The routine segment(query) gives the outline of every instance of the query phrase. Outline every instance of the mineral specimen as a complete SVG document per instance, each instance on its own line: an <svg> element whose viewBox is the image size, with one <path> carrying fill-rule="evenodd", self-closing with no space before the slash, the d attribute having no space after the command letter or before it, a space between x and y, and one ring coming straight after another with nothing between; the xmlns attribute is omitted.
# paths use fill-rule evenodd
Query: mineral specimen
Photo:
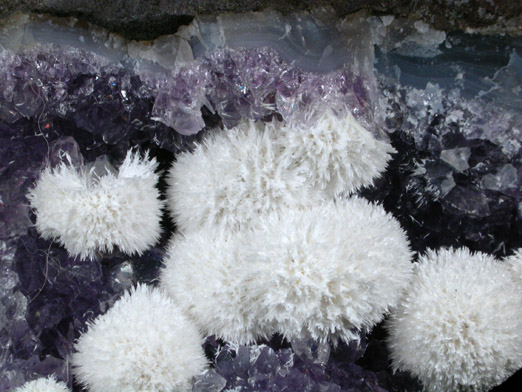
<svg viewBox="0 0 522 392"><path fill-rule="evenodd" d="M321 342L331 341L335 345L340 340L347 342L358 337L360 331L368 331L381 320L389 308L397 305L409 280L412 263L408 240L397 221L381 207L356 197L345 200L332 201L307 209L296 207L287 210L276 216L261 219L260 229L247 236L243 244L246 261L243 266L248 284L243 299L245 309L264 330L278 332L290 341L309 338Z"/></svg>
<svg viewBox="0 0 522 392"><path fill-rule="evenodd" d="M169 172L167 202L177 226L186 234L201 229L232 234L249 229L254 225L259 216L265 216L272 212L280 212L286 208L296 205L305 207L314 205L323 199L322 195L309 186L307 180L306 167L295 166L292 151L288 151L283 141L277 139L278 128L272 124L262 126L248 121L228 131L209 135L194 151L180 154Z"/></svg>
<svg viewBox="0 0 522 392"><path fill-rule="evenodd" d="M511 278L505 265L491 257L482 253L473 254L465 248L455 250L451 249L427 252L416 266L412 283L405 298L391 318L389 343L394 367L407 370L418 376L429 391L449 390L453 391L486 390L502 382L522 366L522 311L520 307L522 296L522 287Z"/></svg>
<svg viewBox="0 0 522 392"><path fill-rule="evenodd" d="M88 321L107 311L136 280L155 282L173 224L165 216L162 222L163 234L159 244L142 255L128 257L117 251L91 263L70 259L60 245L42 240L33 227L35 220L25 196L47 163L56 166L66 151L76 166L102 160L118 168L130 147L138 147L158 160L160 170L168 170L180 151L189 151L214 127L232 127L245 120L269 121L294 119L306 128L306 114L318 104L336 109L348 107L357 121L382 141L380 127L386 130L396 153L374 187L360 191L367 198L378 201L398 219L407 232L414 252L442 246L467 247L503 257L522 247L521 155L520 74L520 39L514 37L437 31L421 22L405 21L389 16L365 18L357 23L358 16L341 21L315 13L302 19L307 24L301 32L296 17L258 17L255 26L263 28L263 47L244 41L245 47L202 48L193 33L217 26L231 32L241 15L195 20L193 27L180 29L179 33L149 42L131 42L82 21L19 15L2 24L0 35L0 349L0 390L12 390L35 378L52 374L72 387L69 359L75 342ZM291 379L278 378L277 385L309 385L318 390L419 391L420 387L405 373L392 374L388 366L385 330L378 324L368 337L368 348L352 349L342 344L311 367L301 367L295 359L304 346L275 339L265 341L267 362L282 350L277 370L268 371L265 359L254 361L246 375L225 353L238 350L227 348L217 362L216 349L225 345L207 341L205 348L215 367L195 382L194 388L259 390L262 380L280 372L291 372ZM323 74L303 56L303 48L312 49L315 61L322 56L312 39L325 44L334 31L333 47L355 59ZM277 52L280 36L268 37L266 31L281 31L280 26L263 24L273 18L292 27L282 45L296 43L299 52ZM289 53L297 53L306 71L290 61ZM521 385L516 377L495 390ZM293 353L293 367L285 369L286 358ZM331 54L324 52L325 65L333 64ZM158 184L163 193L167 187L163 175ZM318 343L306 344L312 352ZM310 47L291 40L297 37ZM256 347L246 348L257 355ZM454 3L460 9L467 5Z"/></svg>
<svg viewBox="0 0 522 392"><path fill-rule="evenodd" d="M195 326L187 321L173 302L160 291L145 285L138 285L136 288L124 294L107 313L97 318L88 326L88 330L81 336L76 344L76 352L72 357L73 371L79 382L91 392L121 391L130 392L140 392L189 391L192 377L202 372L205 367L205 360L201 345L202 341Z"/></svg>
<svg viewBox="0 0 522 392"><path fill-rule="evenodd" d="M70 156L64 155L62 164L54 168L47 167L42 173L35 187L27 196L36 212L36 227L43 238L56 241L65 247L71 256L93 259L97 252L112 252L116 245L123 253L131 254L135 253L142 254L144 250L155 244L160 237L160 221L162 205L156 185L159 176L155 173L158 164L155 159L149 160L147 153L143 159L136 153L129 151L125 159L117 171L106 162L98 161L89 167L74 167Z"/></svg>

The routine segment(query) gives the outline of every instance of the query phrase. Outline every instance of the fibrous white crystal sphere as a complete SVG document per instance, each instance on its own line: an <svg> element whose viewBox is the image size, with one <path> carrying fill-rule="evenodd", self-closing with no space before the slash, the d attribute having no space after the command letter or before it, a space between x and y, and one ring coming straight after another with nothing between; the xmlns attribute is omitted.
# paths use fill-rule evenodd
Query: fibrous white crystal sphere
<svg viewBox="0 0 522 392"><path fill-rule="evenodd" d="M306 210L290 209L262 221L262 228L244 240L246 248L244 257L249 285L244 301L262 328L281 333L290 340L305 338L336 343L339 339L346 341L358 338L358 331L367 331L383 318L384 314L397 303L408 283L412 267L408 240L398 221L381 207L358 197L347 200L332 201Z"/></svg>
<svg viewBox="0 0 522 392"><path fill-rule="evenodd" d="M409 371L421 380L428 391L485 391L501 383L522 366L522 288L514 282L504 264L483 253L472 253L466 248L456 250L448 249L427 252L415 267L411 285L389 323L389 342L394 368Z"/></svg>
<svg viewBox="0 0 522 392"><path fill-rule="evenodd" d="M243 278L247 267L242 261L241 252L242 246L246 245L242 240L240 235L233 237L218 236L207 230L202 230L185 235L178 235L171 241L160 278L160 285L174 300L187 316L191 320L200 328L201 333L205 336L213 334L227 341L240 344L248 344L266 336L265 332L258 327L255 315L247 308L250 304L245 302L246 293L249 289L250 283Z"/></svg>
<svg viewBox="0 0 522 392"><path fill-rule="evenodd" d="M47 378L40 378L26 383L22 386L14 390L14 392L69 392L69 390L65 383L57 381L55 377L51 376Z"/></svg>
<svg viewBox="0 0 522 392"><path fill-rule="evenodd" d="M116 246L126 254L141 253L151 246L159 239L161 231L160 222L162 203L159 199L159 192L156 186L158 176L155 172L157 164L155 159L149 160L147 154L143 160L136 154L129 151L124 161L117 172L113 172L107 167L99 174L94 173L94 169L75 168L69 164L63 163L53 169L46 167L34 189L29 192L28 197L36 214L36 228L45 239L55 240L64 246L70 255L93 259L97 252L111 252Z"/></svg>
<svg viewBox="0 0 522 392"><path fill-rule="evenodd" d="M293 158L286 152L284 145L274 139L278 131L273 124L259 125L252 122L243 122L236 127L225 132L213 133L192 152L180 154L170 171L168 197L168 205L175 220L182 232L196 231L202 228L235 232L248 228L260 216L273 212L277 212L294 205L308 206L320 199L319 193L312 192L307 183L308 179L304 168L294 164Z"/></svg>
<svg viewBox="0 0 522 392"><path fill-rule="evenodd" d="M376 139L372 133L361 125L348 110L342 114L336 114L330 110L326 110L320 114L311 118L308 125L286 126L282 128L278 134L280 141L298 164L307 168L307 183L321 191L328 197L332 197L349 194L365 186L371 185L375 179L383 173L392 154L396 150L386 141Z"/></svg>
<svg viewBox="0 0 522 392"><path fill-rule="evenodd" d="M75 347L77 351L72 358L73 371L77 380L91 392L156 392L189 391L192 378L204 370L206 363L205 357L201 346L202 340L195 326L184 317L177 306L162 291L139 284L132 292L124 294L107 313L98 317L90 324L88 329L79 339Z"/></svg>

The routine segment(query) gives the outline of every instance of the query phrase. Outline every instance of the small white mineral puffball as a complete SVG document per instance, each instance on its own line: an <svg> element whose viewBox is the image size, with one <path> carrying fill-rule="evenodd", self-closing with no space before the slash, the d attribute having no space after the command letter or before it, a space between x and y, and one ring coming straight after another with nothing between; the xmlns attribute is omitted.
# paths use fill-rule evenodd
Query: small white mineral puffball
<svg viewBox="0 0 522 392"><path fill-rule="evenodd" d="M260 215L265 215L273 211L277 212L294 205L308 206L319 200L320 196L317 192L311 192L305 168L294 165L292 158L285 151L285 146L275 140L274 134L279 131L274 124L261 125L253 122L243 122L233 129L212 134L192 152L180 154L169 173L168 205L179 229L186 233L204 228L212 230L221 230L231 233L250 227L251 223Z"/></svg>
<svg viewBox="0 0 522 392"><path fill-rule="evenodd" d="M421 380L428 391L485 391L501 383L522 366L522 290L512 279L505 265L488 255L481 253L472 254L467 248L457 249L446 249L427 252L415 267L411 285L396 311L392 315L389 325L389 344L394 368L409 371Z"/></svg>
<svg viewBox="0 0 522 392"><path fill-rule="evenodd" d="M14 390L14 392L69 392L69 390L65 383L62 382L58 382L54 376L51 376L47 378L40 378L26 383L22 386Z"/></svg>
<svg viewBox="0 0 522 392"><path fill-rule="evenodd" d="M208 230L202 230L184 235L178 235L171 241L160 277L160 285L174 300L188 317L200 328L201 333L205 336L213 334L227 341L240 344L248 344L267 336L258 326L255 317L248 308L250 304L245 303L245 294L249 289L249 283L243 277L247 266L241 262L240 250L244 245L239 234L235 237L217 236Z"/></svg>
<svg viewBox="0 0 522 392"><path fill-rule="evenodd" d="M512 277L522 289L522 249L518 249L515 254L506 258L505 262L510 272Z"/></svg>
<svg viewBox="0 0 522 392"><path fill-rule="evenodd" d="M307 167L306 171L309 183L323 192L330 198L340 195L350 194L365 186L372 184L375 179L383 173L395 150L388 142L376 139L371 132L362 126L349 111L341 115L338 115L327 109L316 118L311 120L312 126L284 126L277 135L281 144L285 145L287 150L299 164Z"/></svg>
<svg viewBox="0 0 522 392"><path fill-rule="evenodd" d="M381 207L358 197L346 200L332 201L307 210L289 209L278 215L262 221L262 229L245 238L245 263L249 285L244 301L262 328L282 333L289 340L307 338L336 344L339 339L346 341L357 339L358 331L367 331L383 318L384 314L397 303L408 283L412 268L411 253L408 240L398 221Z"/></svg>
<svg viewBox="0 0 522 392"><path fill-rule="evenodd" d="M78 169L64 163L54 169L46 168L43 172L34 189L29 192L28 197L37 217L36 228L45 239L55 240L64 246L70 255L93 259L97 252L111 252L116 246L126 254L141 253L154 244L159 239L161 232L160 222L162 203L159 199L159 192L156 186L158 176L155 172L157 165L156 159L149 160L147 154L142 160L138 154L129 151L118 172L114 173L108 168L100 175L96 175L92 170Z"/></svg>
<svg viewBox="0 0 522 392"><path fill-rule="evenodd" d="M91 323L87 331L79 339L75 347L77 351L72 357L72 367L77 380L91 392L156 392L189 391L192 377L202 372L207 364L201 345L203 342L195 326L184 317L177 306L162 291L139 284L134 290L123 295L106 314L100 316Z"/></svg>

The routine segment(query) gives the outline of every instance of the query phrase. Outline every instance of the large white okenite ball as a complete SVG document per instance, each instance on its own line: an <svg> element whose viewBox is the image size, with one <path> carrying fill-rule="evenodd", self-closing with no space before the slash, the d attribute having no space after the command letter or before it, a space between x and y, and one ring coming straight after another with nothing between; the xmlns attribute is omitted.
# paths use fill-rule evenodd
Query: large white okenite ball
<svg viewBox="0 0 522 392"><path fill-rule="evenodd" d="M421 380L428 391L485 391L501 383L522 366L522 288L512 279L506 265L483 253L472 253L466 248L456 250L448 249L427 252L416 265L411 285L389 323L389 344L394 368L409 371Z"/></svg>

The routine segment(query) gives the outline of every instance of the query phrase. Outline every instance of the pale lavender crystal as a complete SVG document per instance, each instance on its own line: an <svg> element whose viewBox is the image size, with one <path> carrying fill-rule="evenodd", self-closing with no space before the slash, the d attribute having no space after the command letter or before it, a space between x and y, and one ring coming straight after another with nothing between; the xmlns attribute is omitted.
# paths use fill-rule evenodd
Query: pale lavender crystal
<svg viewBox="0 0 522 392"><path fill-rule="evenodd" d="M370 121L372 104L370 97L372 84L371 73L364 75L354 74L349 66L323 74L304 71L289 63L274 49L263 47L216 50L195 61L195 63L184 67L167 82L160 87L153 111L154 117L184 134L190 134L198 131L202 127L201 108L205 105L210 111L218 114L226 127L233 127L243 118L258 120L265 119L277 114L285 118L302 115L302 112L313 110L318 101L327 106L342 108L348 106L358 118L363 117Z"/></svg>
<svg viewBox="0 0 522 392"><path fill-rule="evenodd" d="M494 174L490 173L485 175L482 179L481 186L483 189L497 191L510 195L517 195L522 185L522 175L513 164L509 163L502 166L498 172Z"/></svg>
<svg viewBox="0 0 522 392"><path fill-rule="evenodd" d="M226 379L218 374L215 370L209 369L202 374L196 377L193 384L192 392L221 392L225 387L227 383Z"/></svg>
<svg viewBox="0 0 522 392"><path fill-rule="evenodd" d="M294 352L303 362L308 363L321 365L325 365L328 361L330 354L331 349L329 343L325 342L317 342L311 339L301 339L292 341L291 346Z"/></svg>

